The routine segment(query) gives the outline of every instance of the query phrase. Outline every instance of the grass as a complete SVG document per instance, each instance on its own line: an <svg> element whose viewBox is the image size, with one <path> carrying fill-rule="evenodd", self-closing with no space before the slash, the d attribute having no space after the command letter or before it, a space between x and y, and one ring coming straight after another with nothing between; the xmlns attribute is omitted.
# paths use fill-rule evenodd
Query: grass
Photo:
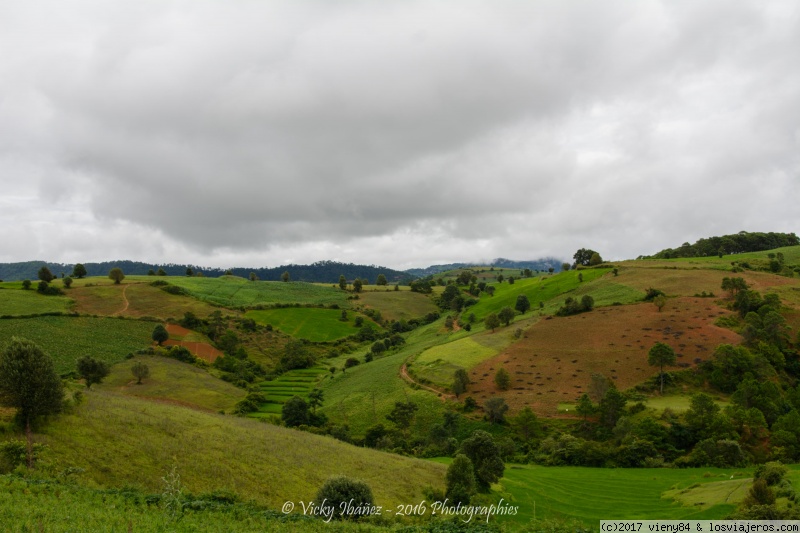
<svg viewBox="0 0 800 533"><path fill-rule="evenodd" d="M501 481L500 493L520 508L517 516L507 519L520 524L528 524L535 519L560 518L575 518L595 528L600 520L623 519L698 519L720 519L732 512L735 506L731 501L726 502L724 491L706 491L705 506L685 506L674 501L670 496L695 484L706 484L734 478L740 481L753 475L748 470L707 468L701 469L614 469L571 467L547 467L528 465L507 465L504 477Z"/></svg>
<svg viewBox="0 0 800 533"><path fill-rule="evenodd" d="M103 383L93 386L99 390L112 391L125 395L153 399L210 411L231 411L237 402L246 396L246 391L212 376L204 369L168 358L145 355L121 362L113 366L110 374ZM136 379L131 372L131 368L135 362L141 362L147 365L151 375L140 384L136 384Z"/></svg>
<svg viewBox="0 0 800 533"><path fill-rule="evenodd" d="M439 311L437 307L428 296L418 293L408 291L389 291L377 291L365 292L359 295L359 301L367 308L375 309L380 312L384 319L391 320L407 320L423 316L428 313Z"/></svg>
<svg viewBox="0 0 800 533"><path fill-rule="evenodd" d="M146 347L150 344L154 323L144 321L103 318L60 316L45 316L32 319L12 319L0 320L0 339L4 343L13 336L26 338L36 343L53 358L56 371L62 375L75 370L75 363L78 358L88 355L111 364L122 361L127 354Z"/></svg>
<svg viewBox="0 0 800 533"><path fill-rule="evenodd" d="M481 362L492 357L499 351L476 342L472 337L465 337L454 341L433 347L425 351L414 361L413 366L415 374L432 382L439 386L448 387L452 384L454 372L458 369L469 369Z"/></svg>
<svg viewBox="0 0 800 533"><path fill-rule="evenodd" d="M340 320L342 311L337 309L309 308L293 308L283 308L247 311L246 316L263 325L270 325L284 333L293 337L304 339L314 342L323 342L332 341L352 335L359 331L354 325L355 313L350 312L346 321Z"/></svg>
<svg viewBox="0 0 800 533"><path fill-rule="evenodd" d="M301 282L252 282L235 276L224 276L219 278L177 277L160 278L174 285L184 288L188 293L202 301L231 308L278 304L303 304L326 305L336 304L347 307L347 293L333 287Z"/></svg>
<svg viewBox="0 0 800 533"><path fill-rule="evenodd" d="M286 372L274 380L262 382L259 386L260 390L266 397L267 403L263 404L260 410L252 415L257 418L275 414L280 415L282 406L286 401L295 396L306 398L319 382L321 377L328 372L325 368L318 367L307 369L300 369Z"/></svg>
<svg viewBox="0 0 800 533"><path fill-rule="evenodd" d="M187 312L191 312L200 317L205 317L212 313L217 308L209 304L191 297L170 294L147 283L140 283L136 282L117 285L97 285L72 288L69 294L75 302L71 310L84 314L110 315L121 314L125 316L136 317L150 316L163 319L172 318L180 318Z"/></svg>
<svg viewBox="0 0 800 533"><path fill-rule="evenodd" d="M35 290L26 290L11 288L4 286L9 284L0 285L0 316L15 316L56 312L67 312L71 301L68 296L46 296L39 293Z"/></svg>
<svg viewBox="0 0 800 533"><path fill-rule="evenodd" d="M245 418L220 415L94 389L85 394L86 402L49 422L35 437L37 441L47 443L55 460L64 467L71 466L84 469L75 479L83 484L107 488L135 485L148 492L161 491L161 479L175 464L185 487L194 493L228 490L247 500L278 509L287 501L309 501L327 478L339 474L358 476L369 484L379 504L391 506L424 499L421 490L427 486L443 488L445 468L441 465L352 446L330 438L288 429Z"/></svg>

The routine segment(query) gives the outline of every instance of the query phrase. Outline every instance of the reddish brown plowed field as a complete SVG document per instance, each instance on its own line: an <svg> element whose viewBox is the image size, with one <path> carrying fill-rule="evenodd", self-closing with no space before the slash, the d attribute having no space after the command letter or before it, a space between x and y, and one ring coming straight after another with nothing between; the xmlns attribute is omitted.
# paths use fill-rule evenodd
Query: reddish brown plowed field
<svg viewBox="0 0 800 533"><path fill-rule="evenodd" d="M175 324L167 324L166 328L171 338L163 344L168 346L175 345L180 345L185 347L197 357L211 363L224 353L205 342L196 342L181 340L184 337L194 332ZM178 337L176 339L171 337Z"/></svg>
<svg viewBox="0 0 800 533"><path fill-rule="evenodd" d="M662 313L651 303L600 308L588 313L539 321L526 331L523 339L509 347L498 356L482 363L470 372L472 383L469 393L480 403L492 396L503 396L514 412L527 405L541 415L555 416L559 402L571 402L588 389L591 373L598 372L612 379L623 390L643 381L658 371L647 364L647 353L656 341L668 343L678 353L678 364L694 366L697 359L709 359L717 345L724 343L739 344L741 337L729 330L713 325L715 319L730 312L713 303L710 299L694 298L670 298ZM493 374L503 365L512 377L511 389L504 392L496 391Z"/></svg>

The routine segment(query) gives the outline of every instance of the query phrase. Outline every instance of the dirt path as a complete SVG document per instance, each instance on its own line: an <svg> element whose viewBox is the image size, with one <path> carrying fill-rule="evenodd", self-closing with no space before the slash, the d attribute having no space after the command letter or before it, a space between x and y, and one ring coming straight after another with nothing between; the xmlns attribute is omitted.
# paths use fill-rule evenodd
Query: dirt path
<svg viewBox="0 0 800 533"><path fill-rule="evenodd" d="M124 304L123 308L119 311L114 314L119 315L120 315L127 311L129 307L129 301L127 298L126 292L128 288L131 285L127 284L123 287L122 295L124 303Z"/></svg>
<svg viewBox="0 0 800 533"><path fill-rule="evenodd" d="M406 364L403 364L401 368L400 373L401 378L410 383L415 384L421 388L437 394L443 402L449 399L455 399L455 396L426 385L417 382L408 374Z"/></svg>

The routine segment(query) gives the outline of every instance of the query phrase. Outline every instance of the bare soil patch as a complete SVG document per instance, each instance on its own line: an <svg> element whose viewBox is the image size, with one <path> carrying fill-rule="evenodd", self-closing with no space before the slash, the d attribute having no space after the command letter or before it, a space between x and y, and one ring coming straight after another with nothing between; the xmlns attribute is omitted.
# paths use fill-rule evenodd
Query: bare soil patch
<svg viewBox="0 0 800 533"><path fill-rule="evenodd" d="M574 401L588 389L591 374L597 372L611 378L619 389L627 389L656 374L658 369L647 365L648 350L657 342L669 344L677 353L680 367L694 367L699 361L709 359L715 348L722 343L738 344L742 339L737 333L713 325L717 317L731 314L707 298L670 298L662 313L651 303L607 307L574 316L541 320L526 331L523 339L511 345L497 356L478 365L469 373L473 383L468 393L481 403L492 396L503 396L514 411L528 406L541 415L556 416L558 403ZM494 384L494 374L502 365L512 377L511 390L498 392Z"/></svg>
<svg viewBox="0 0 800 533"><path fill-rule="evenodd" d="M223 355L223 352L215 348L208 343L183 340L183 338L193 333L192 331L176 324L167 324L166 328L171 338L163 344L167 346L178 345L183 346L197 357L204 360L209 363L213 363L217 358Z"/></svg>

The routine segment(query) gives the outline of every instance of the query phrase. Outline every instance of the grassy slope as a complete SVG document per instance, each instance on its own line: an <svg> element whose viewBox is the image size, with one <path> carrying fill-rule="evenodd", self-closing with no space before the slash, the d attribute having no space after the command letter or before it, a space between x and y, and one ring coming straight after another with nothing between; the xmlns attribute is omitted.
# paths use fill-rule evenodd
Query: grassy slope
<svg viewBox="0 0 800 533"><path fill-rule="evenodd" d="M97 285L76 287L67 292L75 302L70 310L83 314L113 315L118 314L134 317L150 316L164 319L171 318L180 318L187 312L191 312L200 317L205 317L212 313L216 308L205 302L189 297L170 294L156 287L149 285L150 279L145 280L149 283L135 281L129 283L127 279L120 285ZM127 299L128 305L124 305Z"/></svg>
<svg viewBox="0 0 800 533"><path fill-rule="evenodd" d="M279 309L272 309L248 311L245 316L253 319L258 323L264 325L270 325L286 334L314 342L323 342L335 340L355 334L358 330L354 325L355 313L350 312L346 321L340 320L342 310L335 309L308 308L283 308Z"/></svg>
<svg viewBox="0 0 800 533"><path fill-rule="evenodd" d="M35 342L47 353L53 357L57 373L63 374L75 370L75 361L82 356L89 355L112 364L121 361L127 354L148 346L151 342L151 336L154 326L153 322L107 318L46 316L30 319L14 319L0 320L0 343L5 344L13 336L23 337Z"/></svg>
<svg viewBox="0 0 800 533"><path fill-rule="evenodd" d="M0 285L0 316L14 316L52 312L66 312L71 302L69 296L45 296L32 289L26 290L12 288Z"/></svg>
<svg viewBox="0 0 800 533"><path fill-rule="evenodd" d="M186 289L190 294L203 301L228 307L254 306L261 304L266 305L278 303L289 304L337 304L341 306L347 306L347 293L331 287L299 282L251 282L242 278L230 276L224 276L220 278L172 277L162 278L172 284Z"/></svg>
<svg viewBox="0 0 800 533"><path fill-rule="evenodd" d="M438 307L434 304L430 298L423 294L407 291L375 291L365 292L359 295L359 302L366 307L378 310L386 320L406 320L423 316L428 313L438 311Z"/></svg>
<svg viewBox="0 0 800 533"><path fill-rule="evenodd" d="M101 391L112 391L125 395L146 398L153 398L174 403L211 411L230 411L238 401L246 397L246 391L212 376L204 369L168 358L144 355L113 365L110 374L102 384L93 386ZM142 384L136 384L136 379L131 372L131 367L139 360L148 366L151 376L144 379Z"/></svg>
<svg viewBox="0 0 800 533"><path fill-rule="evenodd" d="M54 457L64 466L70 465L87 469L79 477L83 482L105 487L133 485L150 492L160 490L162 477L176 464L186 489L196 493L225 489L264 505L279 508L287 500L308 501L328 476L340 474L354 475L368 481L379 504L394 505L423 499L421 491L426 486L443 487L445 469L442 465L354 447L332 439L274 426L249 419L207 413L98 390L88 392L85 403L51 421L37 436L37 440L48 443Z"/></svg>

